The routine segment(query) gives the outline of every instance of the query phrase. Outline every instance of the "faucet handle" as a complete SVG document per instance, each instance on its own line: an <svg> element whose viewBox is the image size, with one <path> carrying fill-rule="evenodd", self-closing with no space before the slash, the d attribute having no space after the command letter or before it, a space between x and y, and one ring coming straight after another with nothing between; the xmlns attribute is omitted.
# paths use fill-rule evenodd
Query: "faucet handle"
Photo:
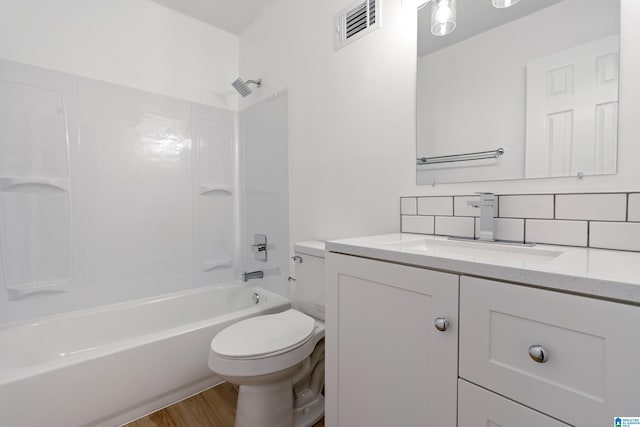
<svg viewBox="0 0 640 427"><path fill-rule="evenodd" d="M495 193L489 192L475 192L480 196L480 200L485 201L494 201L496 196L495 197Z"/></svg>

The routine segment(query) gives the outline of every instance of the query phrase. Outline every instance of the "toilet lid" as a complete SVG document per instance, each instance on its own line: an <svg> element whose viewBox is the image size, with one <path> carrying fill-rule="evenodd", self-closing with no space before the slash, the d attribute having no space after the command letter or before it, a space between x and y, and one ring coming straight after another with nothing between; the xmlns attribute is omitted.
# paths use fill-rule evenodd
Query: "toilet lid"
<svg viewBox="0 0 640 427"><path fill-rule="evenodd" d="M211 344L211 350L220 356L234 358L244 358L261 356L285 350L306 341L312 335L316 320L296 310L291 309L281 313L259 316L241 321L228 327L216 335Z"/></svg>

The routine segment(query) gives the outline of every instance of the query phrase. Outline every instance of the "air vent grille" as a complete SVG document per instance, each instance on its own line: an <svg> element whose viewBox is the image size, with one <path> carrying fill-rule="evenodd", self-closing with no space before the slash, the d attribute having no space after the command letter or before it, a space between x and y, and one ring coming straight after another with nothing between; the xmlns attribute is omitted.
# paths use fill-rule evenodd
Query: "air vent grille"
<svg viewBox="0 0 640 427"><path fill-rule="evenodd" d="M336 16L336 49L340 48L353 41L365 35L379 26L379 18L377 14L379 7L379 0L360 0L349 7Z"/></svg>
<svg viewBox="0 0 640 427"><path fill-rule="evenodd" d="M367 4L363 3L357 8L348 13L346 17L346 38L348 39L363 30L367 28L368 24L368 15Z"/></svg>
<svg viewBox="0 0 640 427"><path fill-rule="evenodd" d="M371 26L375 24L376 20L376 1L374 0L369 0L369 25Z"/></svg>

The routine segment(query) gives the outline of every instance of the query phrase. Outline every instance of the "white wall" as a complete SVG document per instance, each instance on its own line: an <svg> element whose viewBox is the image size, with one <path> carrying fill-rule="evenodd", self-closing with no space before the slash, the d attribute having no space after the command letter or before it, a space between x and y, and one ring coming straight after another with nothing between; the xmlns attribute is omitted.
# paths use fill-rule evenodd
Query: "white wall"
<svg viewBox="0 0 640 427"><path fill-rule="evenodd" d="M238 40L236 36L170 10L148 0L0 0L0 58L37 66L214 106L236 109L237 97L230 84L238 75Z"/></svg>
<svg viewBox="0 0 640 427"><path fill-rule="evenodd" d="M492 150L502 147L506 153L498 162L492 160L481 166L476 162L464 162L420 169L419 180L424 183L468 181L470 176L478 180L516 179L525 177L525 134L527 75L527 65L529 61L619 32L619 6L614 2L585 2L581 0L567 0L425 56L418 59L418 156L438 156Z"/></svg>
<svg viewBox="0 0 640 427"><path fill-rule="evenodd" d="M333 0L321 2L301 2L293 0L279 0L240 36L240 71L243 76L265 78L264 87L242 102L241 107L257 102L284 87L289 87L290 195L291 242L310 239L327 239L399 231L399 195L466 194L481 190L498 192L607 191L639 190L640 186L640 168L635 164L640 156L640 122L634 117L640 109L640 81L635 76L640 75L640 51L633 46L640 37L640 3L629 0L622 1L619 173L614 176L588 177L582 180L563 178L422 186L415 185L416 92L416 10L402 9L400 0L382 0L382 28L337 52L333 51L332 27L334 14L350 4L347 0Z"/></svg>
<svg viewBox="0 0 640 427"><path fill-rule="evenodd" d="M401 9L399 0L383 0L380 29L336 52L333 48L333 15L349 5L349 1L302 2L295 0L280 0L267 10L240 38L240 71L243 76L264 78L264 86L241 103L242 107L258 102L286 86L289 91L289 124L290 242L314 239L330 239L367 234L390 232L398 230L399 204L397 199L406 185L416 179L411 160L414 156L416 34L415 11Z"/></svg>

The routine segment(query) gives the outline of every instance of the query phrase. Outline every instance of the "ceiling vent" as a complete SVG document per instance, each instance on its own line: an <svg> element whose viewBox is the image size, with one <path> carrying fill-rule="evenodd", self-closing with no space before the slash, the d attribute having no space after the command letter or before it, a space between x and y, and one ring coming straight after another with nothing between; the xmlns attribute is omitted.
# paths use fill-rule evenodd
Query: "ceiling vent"
<svg viewBox="0 0 640 427"><path fill-rule="evenodd" d="M361 0L352 4L341 12L336 17L336 37L335 50L341 48L378 28L380 24L380 8L379 6L380 0Z"/></svg>

